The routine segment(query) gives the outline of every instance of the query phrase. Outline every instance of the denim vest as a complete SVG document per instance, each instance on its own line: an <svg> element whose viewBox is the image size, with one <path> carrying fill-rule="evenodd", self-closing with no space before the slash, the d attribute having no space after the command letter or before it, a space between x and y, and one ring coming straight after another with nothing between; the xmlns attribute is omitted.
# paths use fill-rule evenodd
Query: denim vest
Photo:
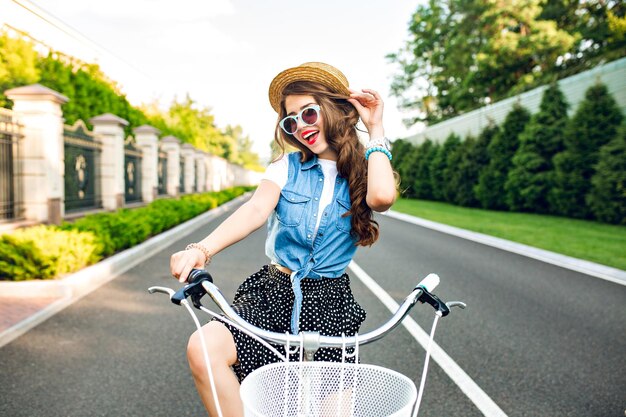
<svg viewBox="0 0 626 417"><path fill-rule="evenodd" d="M265 248L266 254L272 262L288 268L292 271L291 280L295 298L291 321L292 334L297 334L299 330L299 319L302 306L302 295L300 283L303 278L340 278L356 252L356 239L351 236L351 216L341 217L351 208L348 183L346 179L338 175L335 183L332 201L323 211L317 234L313 240L319 204L324 182L324 176L316 156L301 164L299 151L288 155L289 161L288 180L281 193L277 206L268 219L268 235Z"/></svg>

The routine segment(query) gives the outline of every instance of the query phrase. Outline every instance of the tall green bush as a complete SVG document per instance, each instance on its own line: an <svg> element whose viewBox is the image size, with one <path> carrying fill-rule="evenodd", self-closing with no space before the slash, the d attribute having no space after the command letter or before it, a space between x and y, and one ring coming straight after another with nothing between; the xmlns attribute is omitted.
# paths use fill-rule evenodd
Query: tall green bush
<svg viewBox="0 0 626 417"><path fill-rule="evenodd" d="M419 147L414 145L410 145L405 148L405 154L399 165L399 169L401 174L401 189L404 196L408 198L416 198L416 191L414 187L416 175L417 175L417 168L419 153Z"/></svg>
<svg viewBox="0 0 626 417"><path fill-rule="evenodd" d="M438 168L441 173L439 179L441 182L442 197L445 202L454 202L456 194L456 189L455 184L452 184L450 180L453 176L458 167L463 156L463 152L462 141L459 135L453 133L448 136L442 147L442 161Z"/></svg>
<svg viewBox="0 0 626 417"><path fill-rule="evenodd" d="M585 200L588 193L592 186L591 179L595 172L595 167L598 162L600 148L609 142L615 137L622 120L622 115L615 101L604 84L597 84L588 89L583 100L579 105L567 128L565 136L565 150L555 155L553 160L555 168L554 184L549 194L549 201L553 212L570 217L581 218L591 218L591 211Z"/></svg>
<svg viewBox="0 0 626 417"><path fill-rule="evenodd" d="M494 136L487 149L489 164L481 173L475 191L476 196L483 208L503 210L507 208L504 188L508 173L511 168L512 159L519 146L519 137L531 117L527 109L516 103L506 117L502 125L500 132Z"/></svg>
<svg viewBox="0 0 626 417"><path fill-rule="evenodd" d="M404 170L405 165L404 162L413 148L413 145L409 141L402 139L393 141L392 148L393 157L391 162L393 168L398 174L400 178L400 186L402 194L408 197L409 180L407 174Z"/></svg>
<svg viewBox="0 0 626 417"><path fill-rule="evenodd" d="M456 170L453 170L449 180L455 191L453 202L458 205L472 207L478 206L479 202L476 195L475 190L480 174L487 167L489 160L487 149L493 139L499 132L499 127L492 122L482 130L477 138L468 137L459 148L461 150L461 158Z"/></svg>
<svg viewBox="0 0 626 417"><path fill-rule="evenodd" d="M599 154L599 160L596 166L596 171L591 181L592 185L591 191L587 195L586 200L594 216L600 221L624 225L626 225L626 124L622 124L617 136L610 142L601 148Z"/></svg>
<svg viewBox="0 0 626 417"><path fill-rule="evenodd" d="M429 200L433 198L433 191L431 181L431 173L430 169L433 159L436 154L437 149L431 141L428 139L422 143L417 150L417 154L415 170L415 176L413 180L413 190L414 188L416 198Z"/></svg>
<svg viewBox="0 0 626 417"><path fill-rule="evenodd" d="M444 190L446 179L447 156L460 144L460 138L454 134L450 134L442 144L437 143L434 148L433 155L429 168L430 174L430 182L432 189L433 200L444 201L445 197Z"/></svg>
<svg viewBox="0 0 626 417"><path fill-rule="evenodd" d="M527 211L541 213L549 213L548 195L553 179L553 170L552 157L564 148L564 133L568 120L567 110L568 106L562 93L557 84L551 84L543 94L539 112L532 116L531 120L526 126L520 137L520 144L512 160L512 167L508 174L505 186L507 206L514 211Z"/></svg>

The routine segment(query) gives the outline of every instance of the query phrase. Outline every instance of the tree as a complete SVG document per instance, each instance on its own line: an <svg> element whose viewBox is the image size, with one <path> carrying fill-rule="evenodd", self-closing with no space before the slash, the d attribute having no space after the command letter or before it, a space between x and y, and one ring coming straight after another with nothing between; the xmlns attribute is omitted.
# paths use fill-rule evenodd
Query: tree
<svg viewBox="0 0 626 417"><path fill-rule="evenodd" d="M451 188L455 189L455 195L452 201L458 205L470 207L477 207L479 203L475 190L477 184L481 173L489 164L489 156L487 150L494 137L498 135L500 127L490 122L482 131L476 139L468 136L458 150L462 149L460 161L454 170L452 170L450 181Z"/></svg>
<svg viewBox="0 0 626 417"><path fill-rule="evenodd" d="M391 162L394 169L402 176L402 172L400 172L400 166L405 158L406 158L410 150L413 146L409 141L402 139L397 139L392 144L392 149L393 157Z"/></svg>
<svg viewBox="0 0 626 417"><path fill-rule="evenodd" d="M415 174L413 183L413 187L416 198L423 199L433 199L433 194L430 169L432 161L436 153L436 149L432 142L433 141L427 140L421 144L417 150L417 157L415 163Z"/></svg>
<svg viewBox="0 0 626 417"><path fill-rule="evenodd" d="M499 133L495 135L487 149L489 164L481 173L475 191L476 196L483 208L503 210L507 208L505 197L505 190L504 186L510 169L513 157L519 146L519 137L530 119L530 113L523 107L516 103L506 117Z"/></svg>
<svg viewBox="0 0 626 417"><path fill-rule="evenodd" d="M564 57L560 66L562 71L570 73L592 68L599 62L598 58L603 57L609 60L624 56L626 49L626 15L625 17L626 7L624 2L600 0L572 1L568 0L545 0L540 18L555 21L559 29L565 30L576 37L575 43Z"/></svg>
<svg viewBox="0 0 626 417"><path fill-rule="evenodd" d="M181 103L174 99L167 111L161 111L158 105L154 104L138 108L132 106L117 84L103 73L98 65L86 63L76 58L53 51L44 56L39 56L31 43L25 40L29 34L22 33L19 37L11 36L5 31L0 31L0 91L10 88L38 82L61 93L71 99L63 107L63 113L66 123L73 124L78 120L82 120L89 126L89 118L105 113L112 113L129 121L129 126L125 127L126 135L132 135L132 129L144 124L149 124L159 129L163 135L173 135L201 149L226 158L231 162L243 164L251 169L258 168L258 156L252 152L249 138L243 135L240 126L228 126L222 131L217 128L210 108L198 106L188 95ZM0 106L10 106L9 101L0 94Z"/></svg>
<svg viewBox="0 0 626 417"><path fill-rule="evenodd" d="M417 174L417 169L419 154L419 146L410 145L399 166L401 174L402 187L402 191L405 197L410 198L416 198L417 196L416 191L414 187Z"/></svg>
<svg viewBox="0 0 626 417"><path fill-rule="evenodd" d="M456 133L451 133L446 139L441 147L437 152L433 158L431 169L431 181L433 188L433 194L436 199L442 200L448 202L452 202L456 191L450 183L450 179L457 164L460 159L456 151L461 145L461 139Z"/></svg>
<svg viewBox="0 0 626 417"><path fill-rule="evenodd" d="M508 174L505 184L506 199L508 207L514 211L526 211L542 213L549 213L548 195L552 182L553 170L552 157L563 149L564 133L568 120L567 110L568 106L561 91L556 84L552 84L544 92L540 106L539 112L532 116L531 120L526 126L520 137L520 144L512 160L512 167Z"/></svg>
<svg viewBox="0 0 626 417"><path fill-rule="evenodd" d="M428 4L418 6L409 24L409 40L399 52L388 55L389 60L399 65L399 70L392 82L391 91L399 100L400 107L418 112L409 124L420 120L429 122L442 120L524 90L533 85L556 65L558 58L571 49L576 37L557 27L555 21L541 20L541 2L537 0L486 1L480 0L429 0Z"/></svg>
<svg viewBox="0 0 626 417"><path fill-rule="evenodd" d="M598 162L600 148L614 138L621 123L622 116L617 104L603 84L597 84L588 89L575 114L568 125L565 136L565 150L556 155L553 160L555 168L554 185L549 194L549 201L553 212L570 217L585 218L591 216L591 212L586 203L586 196L591 187L591 179L595 172L595 166Z"/></svg>
<svg viewBox="0 0 626 417"><path fill-rule="evenodd" d="M616 137L610 142L602 147L599 153L599 160L596 166L596 172L592 178L592 187L590 193L586 196L586 200L592 212L597 219L601 221L619 224L626 225L626 124L623 124Z"/></svg>
<svg viewBox="0 0 626 417"><path fill-rule="evenodd" d="M252 142L248 135L244 135L242 127L238 125L236 126L227 125L223 131L223 134L228 137L233 139L236 146L237 159L232 161L241 165L245 168L257 171L263 171L264 169L260 163L258 154L252 151Z"/></svg>
<svg viewBox="0 0 626 417"><path fill-rule="evenodd" d="M406 170L410 165L405 164L405 160L408 158L414 147L408 140L401 139L393 141L392 148L393 157L391 162L393 169L400 175L401 193L407 197L412 196L411 181Z"/></svg>
<svg viewBox="0 0 626 417"><path fill-rule="evenodd" d="M17 38L10 36L4 30L0 32L0 107L10 107L11 103L4 95L4 91L12 88L35 83L39 78L39 71L36 65L37 61L37 53L34 49L31 43L21 38Z"/></svg>

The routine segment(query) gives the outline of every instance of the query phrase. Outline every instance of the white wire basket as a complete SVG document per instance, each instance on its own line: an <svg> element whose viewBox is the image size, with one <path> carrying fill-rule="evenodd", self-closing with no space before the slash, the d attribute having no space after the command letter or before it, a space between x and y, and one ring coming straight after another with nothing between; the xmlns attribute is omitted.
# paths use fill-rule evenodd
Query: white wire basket
<svg viewBox="0 0 626 417"><path fill-rule="evenodd" d="M417 395L417 388L411 379L393 370L373 365L326 362L280 362L261 367L250 374L242 382L240 392L246 417L322 417L341 416L360 417L411 416Z"/></svg>

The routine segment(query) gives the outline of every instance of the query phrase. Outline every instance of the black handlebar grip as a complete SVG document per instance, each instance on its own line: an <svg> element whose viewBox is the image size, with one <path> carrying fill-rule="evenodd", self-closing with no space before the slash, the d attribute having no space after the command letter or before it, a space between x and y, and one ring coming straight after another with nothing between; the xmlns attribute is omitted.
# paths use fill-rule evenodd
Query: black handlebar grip
<svg viewBox="0 0 626 417"><path fill-rule="evenodd" d="M187 279L188 284L193 284L204 280L208 280L209 282L213 283L213 281L212 277L206 270L200 269L192 269Z"/></svg>

